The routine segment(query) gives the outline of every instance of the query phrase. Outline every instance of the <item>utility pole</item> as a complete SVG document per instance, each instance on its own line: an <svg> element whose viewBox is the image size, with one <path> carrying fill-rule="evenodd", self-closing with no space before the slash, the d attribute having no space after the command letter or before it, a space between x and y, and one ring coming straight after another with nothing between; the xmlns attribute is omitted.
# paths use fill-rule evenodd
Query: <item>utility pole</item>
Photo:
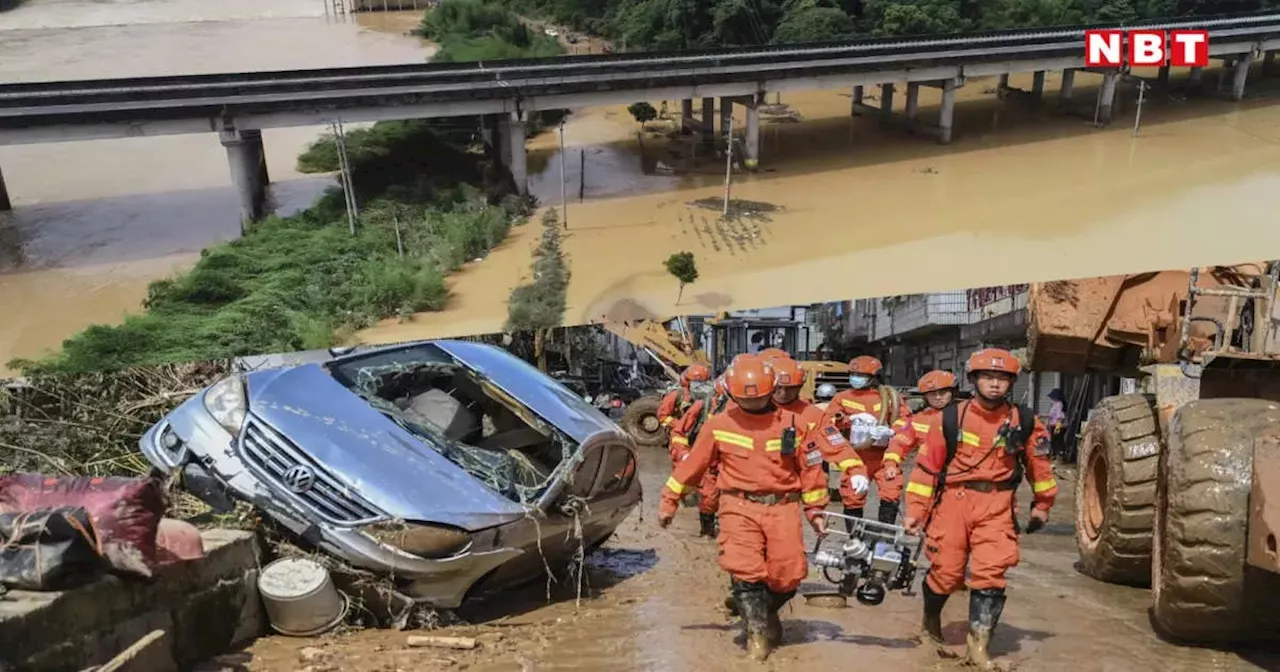
<svg viewBox="0 0 1280 672"><path fill-rule="evenodd" d="M724 190L723 216L727 217L729 213L730 195L731 173L733 151L733 120L730 116L726 136L726 168Z"/></svg>
<svg viewBox="0 0 1280 672"><path fill-rule="evenodd" d="M341 170L340 177L344 194L350 231L351 235L356 235L356 227L358 212L351 174L351 167L345 144L345 131L340 118L332 123L335 141L335 145Z"/></svg>
<svg viewBox="0 0 1280 672"><path fill-rule="evenodd" d="M564 229L568 229L566 184L565 171L566 158L564 143L564 121L562 119L559 125L559 144L560 174L562 202L562 220Z"/></svg>
<svg viewBox="0 0 1280 672"><path fill-rule="evenodd" d="M1139 93L1133 131L1133 136L1137 136L1139 132L1141 116L1144 102L1144 94L1148 86L1145 80L1139 79L1138 82L1138 87Z"/></svg>
<svg viewBox="0 0 1280 672"><path fill-rule="evenodd" d="M580 203L584 201L585 195L585 149L580 149L580 176L579 197Z"/></svg>

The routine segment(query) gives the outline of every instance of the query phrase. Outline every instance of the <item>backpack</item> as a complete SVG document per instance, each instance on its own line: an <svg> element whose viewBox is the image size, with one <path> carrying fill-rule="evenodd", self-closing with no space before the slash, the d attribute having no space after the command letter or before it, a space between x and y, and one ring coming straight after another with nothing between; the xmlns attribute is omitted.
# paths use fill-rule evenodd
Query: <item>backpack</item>
<svg viewBox="0 0 1280 672"><path fill-rule="evenodd" d="M959 419L959 403L952 403L943 409L941 430L946 444L946 455L938 476L938 483L935 491L939 496L944 487L948 469L957 452L960 432ZM1025 454L1022 450L1034 431L1036 418L1034 411L1025 405L1014 405L1019 417L1019 425L1006 439L1018 447L1014 472L1009 482L1015 486L1021 481L1024 469Z"/></svg>
<svg viewBox="0 0 1280 672"><path fill-rule="evenodd" d="M696 441L697 435L700 429L710 415L721 409L714 409L715 393L712 391L704 394L690 394L689 407L696 401L702 401L701 409L697 417L687 433L687 437L691 445ZM723 403L719 405L722 410L724 404Z"/></svg>

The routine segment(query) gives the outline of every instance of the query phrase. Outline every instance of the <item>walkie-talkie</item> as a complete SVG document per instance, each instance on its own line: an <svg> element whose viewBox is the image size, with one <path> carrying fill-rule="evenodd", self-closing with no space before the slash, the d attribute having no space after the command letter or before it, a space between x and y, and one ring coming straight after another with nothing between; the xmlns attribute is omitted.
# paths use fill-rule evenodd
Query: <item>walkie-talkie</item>
<svg viewBox="0 0 1280 672"><path fill-rule="evenodd" d="M785 456L793 456L796 452L796 431L794 425L783 429L781 437L781 454Z"/></svg>

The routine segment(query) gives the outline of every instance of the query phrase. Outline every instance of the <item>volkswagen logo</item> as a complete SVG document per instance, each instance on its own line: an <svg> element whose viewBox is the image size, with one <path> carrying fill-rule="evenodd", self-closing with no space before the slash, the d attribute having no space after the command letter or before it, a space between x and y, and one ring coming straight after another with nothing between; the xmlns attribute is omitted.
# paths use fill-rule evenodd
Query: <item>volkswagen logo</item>
<svg viewBox="0 0 1280 672"><path fill-rule="evenodd" d="M303 465L295 465L286 470L282 476L283 484L291 491L297 494L301 494L306 492L314 485L316 478L314 471L310 467Z"/></svg>

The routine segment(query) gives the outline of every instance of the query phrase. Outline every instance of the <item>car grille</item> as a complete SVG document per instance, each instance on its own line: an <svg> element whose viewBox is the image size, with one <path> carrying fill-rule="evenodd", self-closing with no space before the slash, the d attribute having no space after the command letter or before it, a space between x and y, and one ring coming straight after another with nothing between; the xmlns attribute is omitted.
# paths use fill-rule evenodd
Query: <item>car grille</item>
<svg viewBox="0 0 1280 672"><path fill-rule="evenodd" d="M818 372L815 377L815 387L824 384L831 384L835 387L837 392L849 389L848 373Z"/></svg>
<svg viewBox="0 0 1280 672"><path fill-rule="evenodd" d="M258 419L249 416L240 443L242 456L252 469L266 479L282 493L303 505L329 522L347 524L366 522L380 518L381 514L369 504L353 493L336 478L286 438ZM309 488L291 488L288 482L297 482L297 475L310 473Z"/></svg>

